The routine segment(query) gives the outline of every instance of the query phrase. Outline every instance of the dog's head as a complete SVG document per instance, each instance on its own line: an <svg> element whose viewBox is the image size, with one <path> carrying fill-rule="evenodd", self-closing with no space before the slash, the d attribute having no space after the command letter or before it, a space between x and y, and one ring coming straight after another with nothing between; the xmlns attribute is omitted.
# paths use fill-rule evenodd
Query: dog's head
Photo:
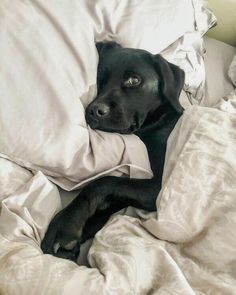
<svg viewBox="0 0 236 295"><path fill-rule="evenodd" d="M91 128L111 132L116 132L130 134L141 128L148 116L165 104L171 105L173 109L180 113L182 112L182 108L179 102L179 96L183 86L184 80L184 72L178 67L168 62L159 55L153 55L144 50L124 48L115 43L97 43L97 47L99 55L99 61L97 79L98 93L96 99L86 108L86 120Z"/></svg>

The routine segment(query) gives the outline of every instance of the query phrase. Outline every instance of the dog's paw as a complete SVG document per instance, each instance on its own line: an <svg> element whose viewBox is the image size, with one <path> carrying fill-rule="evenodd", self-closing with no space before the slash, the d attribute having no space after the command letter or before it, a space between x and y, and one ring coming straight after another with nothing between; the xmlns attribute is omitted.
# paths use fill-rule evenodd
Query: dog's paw
<svg viewBox="0 0 236 295"><path fill-rule="evenodd" d="M80 244L84 242L89 238L95 234L97 230L101 228L101 222L106 222L101 218L98 220L91 218L97 210L103 210L110 206L109 200L106 200L107 196L112 192L113 186L111 182L112 178L110 177L104 177L93 182L85 187L77 197L64 209L55 216L49 225L48 229L41 244L42 251L46 254L51 254L58 257L74 260L79 256Z"/></svg>
<svg viewBox="0 0 236 295"><path fill-rule="evenodd" d="M78 221L78 216L74 216L72 211L67 208L57 214L50 223L41 245L42 250L46 254L51 254L58 257L68 259L75 261L79 255L80 247L80 243L83 225L82 223Z"/></svg>

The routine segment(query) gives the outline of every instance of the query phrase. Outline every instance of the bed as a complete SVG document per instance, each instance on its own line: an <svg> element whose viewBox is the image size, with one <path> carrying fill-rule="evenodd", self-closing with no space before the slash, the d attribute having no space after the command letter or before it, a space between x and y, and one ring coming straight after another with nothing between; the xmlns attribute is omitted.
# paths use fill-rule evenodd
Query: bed
<svg viewBox="0 0 236 295"><path fill-rule="evenodd" d="M67 39L73 34L63 22L56 22L60 9L50 16L43 1L35 1L36 11L24 1L14 9L24 12L24 22L34 22L30 15L40 11L37 22L43 14L47 22L51 19L63 38L69 42L72 55L62 62L65 69L68 61L73 69L72 73L79 76L82 81L78 88L71 73L54 75L60 80L47 82L51 87L40 88L39 97L28 105L25 97L38 87L34 84L19 96L28 107L28 112L36 105L44 117L27 124L17 116L21 108L15 100L5 103L5 112L17 119L18 126L12 126L12 121L1 113L0 120L3 138L0 144L0 195L1 203L0 226L0 294L6 295L29 294L176 294L236 294L236 236L235 232L236 220L235 180L236 174L236 98L233 84L228 75L228 70L236 52L236 48L205 36L202 44L203 26L206 20L202 17L197 34L189 33L190 27L179 26L177 34L182 29L186 37L171 34L178 43L166 39L155 48L145 40L137 40L129 46L145 46L151 51L160 51L168 59L185 68L187 75L185 90L181 95L181 100L186 109L184 114L176 126L169 139L163 181L163 187L157 199L157 212L149 213L132 208L128 208L114 215L92 241L88 241L83 247L77 263L42 254L40 244L51 218L78 194L78 189L95 178L106 174L127 175L131 177L150 178L151 173L145 148L135 137L120 136L106 137L102 132L96 134L86 128L84 121L78 118L77 113L83 114L83 109L95 94L95 75L91 75L91 71L95 71L96 55L92 50L90 63L82 65L85 73L89 73L85 80L75 66L75 60L80 59L76 42ZM59 142L69 129L69 140L82 134L90 138L93 153L78 140L68 147L66 140ZM40 130L40 145L31 132L45 121L56 130L56 135L51 135L48 129ZM39 102L42 94L57 94L60 104L51 99L48 108ZM46 83L37 63L33 78L27 76L27 83L36 79L40 86ZM103 167L98 160L110 144L116 147ZM100 1L93 17L101 26L99 4L114 10L106 1ZM45 66L44 71L50 78L57 65L58 57L52 54L53 68ZM22 53L29 51L22 47L20 51L20 58L16 60L18 70L23 67L26 57ZM121 42L129 45L130 37L122 34L122 25L116 23ZM7 1L2 1L7 12L5 20L10 31L11 15ZM9 91L9 98L22 81L20 72ZM19 39L10 40L2 30L0 36L4 36L11 46L19 48ZM23 26L19 28L26 39L34 38L34 34ZM69 86L74 86L69 94L59 87L64 79ZM184 5L195 3L195 14L204 8L194 2L186 0ZM207 25L212 26L216 19L209 12ZM92 42L92 30L88 35L80 37L88 43ZM83 151L83 166L74 164ZM0 99L8 90L3 84L0 93ZM127 10L130 6L116 6L117 11ZM52 120L51 113L56 109L60 114L60 118L55 115ZM64 131L67 120L75 124ZM105 38L99 26L98 40ZM2 71L9 68L9 62L4 61ZM74 15L62 5L65 12L73 19ZM81 97L79 102L72 100L79 92ZM40 56L40 61L49 62L45 55ZM87 7L82 7L90 12L89 1L85 1ZM62 46L60 54L65 55L66 49ZM58 35L53 42L59 47ZM37 110L32 110L33 117L37 118ZM58 158L65 151L65 159ZM135 146L136 152L127 152ZM4 46L0 44L0 51L4 52ZM133 22L129 28L132 35ZM12 78L5 75L6 82ZM24 67L24 76L29 75ZM48 4L53 6L56 2L52 1ZM112 38L110 32L105 37ZM35 37L36 46L40 45ZM79 2L73 2L76 8ZM81 148L78 156L78 144Z"/></svg>

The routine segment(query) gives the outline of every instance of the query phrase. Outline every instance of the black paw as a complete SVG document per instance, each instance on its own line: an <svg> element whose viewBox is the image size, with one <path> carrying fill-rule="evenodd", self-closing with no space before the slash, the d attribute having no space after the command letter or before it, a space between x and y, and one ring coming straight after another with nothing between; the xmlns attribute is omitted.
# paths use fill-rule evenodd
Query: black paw
<svg viewBox="0 0 236 295"><path fill-rule="evenodd" d="M51 222L43 239L41 245L42 251L46 254L50 254L62 258L69 259L75 261L79 255L80 249L81 232L82 232L83 223L78 222L78 217L71 212L72 211L67 208L63 210L56 215Z"/></svg>

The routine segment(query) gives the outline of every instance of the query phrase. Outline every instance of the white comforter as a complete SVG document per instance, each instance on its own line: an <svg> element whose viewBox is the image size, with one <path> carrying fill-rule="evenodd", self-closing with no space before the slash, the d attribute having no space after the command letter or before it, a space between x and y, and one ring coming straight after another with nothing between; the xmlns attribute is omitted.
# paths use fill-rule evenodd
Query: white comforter
<svg viewBox="0 0 236 295"><path fill-rule="evenodd" d="M140 214L140 218L118 215L114 216L96 236L88 256L91 267L79 266L72 262L43 254L39 246L51 218L60 207L60 198L57 188L40 172L33 176L22 168L2 159L0 171L8 167L1 189L1 195L5 197L2 206L0 221L0 295L81 294L115 294L119 295L132 294L176 294L187 295L196 294L229 295L236 294L236 143L236 115L215 109L199 107L189 107L177 125L169 141L163 184L163 188L157 200L157 214ZM13 181L18 176L19 182ZM12 172L14 176L11 181Z"/></svg>

